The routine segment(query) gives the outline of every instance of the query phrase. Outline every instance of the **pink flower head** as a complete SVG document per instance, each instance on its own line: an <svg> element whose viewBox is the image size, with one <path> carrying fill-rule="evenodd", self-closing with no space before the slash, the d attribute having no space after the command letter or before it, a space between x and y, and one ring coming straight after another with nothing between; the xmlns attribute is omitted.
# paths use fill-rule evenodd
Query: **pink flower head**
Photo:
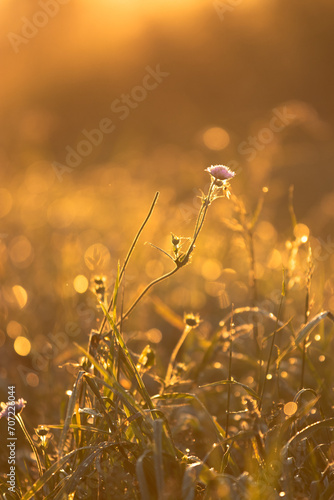
<svg viewBox="0 0 334 500"><path fill-rule="evenodd" d="M223 181L227 181L235 176L235 173L226 166L222 165L215 165L206 169L207 172L217 180Z"/></svg>
<svg viewBox="0 0 334 500"><path fill-rule="evenodd" d="M0 418L4 417L8 419L8 416L14 416L22 411L25 406L27 402L22 398L18 399L20 400L10 403L1 403L3 409L0 413ZM9 409L13 407L15 404L15 408L14 412L12 409L9 413Z"/></svg>

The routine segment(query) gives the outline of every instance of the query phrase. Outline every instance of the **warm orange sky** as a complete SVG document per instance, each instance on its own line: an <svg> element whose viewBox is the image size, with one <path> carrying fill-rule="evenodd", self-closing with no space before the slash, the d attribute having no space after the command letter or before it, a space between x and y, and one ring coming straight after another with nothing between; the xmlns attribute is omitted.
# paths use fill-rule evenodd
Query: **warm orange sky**
<svg viewBox="0 0 334 500"><path fill-rule="evenodd" d="M315 167L324 169L325 189L330 186L330 160L333 156L332 140L334 121L332 48L334 44L332 24L334 4L327 0L297 0L283 6L280 0L216 0L143 2L127 1L50 0L26 1L14 5L9 1L2 2L0 9L0 55L3 70L0 85L0 152L12 162L11 169L27 168L33 160L64 161L67 145L78 143L83 129L91 130L105 117L111 118L110 105L140 84L145 76L147 66L160 69L169 75L162 85L134 110L124 123L119 122L112 140L104 142L86 162L104 162L131 146L132 150L151 151L154 147L174 144L187 151L200 149L208 162L245 161L238 148L250 135L270 119L273 109L292 102L302 115L297 119L303 123L300 132L290 127L288 132L297 134L293 140L298 152L292 157L290 151L284 162L301 164L296 168L289 167L287 183L296 181L302 168L307 169L307 184L311 185L312 171ZM209 127L220 127L230 135L224 150L209 151L201 137ZM311 154L300 144L305 140L312 150ZM321 186L321 175L316 181Z"/></svg>

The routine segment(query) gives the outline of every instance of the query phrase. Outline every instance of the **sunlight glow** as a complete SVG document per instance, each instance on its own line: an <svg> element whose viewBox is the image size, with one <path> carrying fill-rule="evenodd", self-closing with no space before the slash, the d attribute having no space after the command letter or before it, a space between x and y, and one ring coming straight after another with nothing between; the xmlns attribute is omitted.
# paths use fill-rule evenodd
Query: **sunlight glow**
<svg viewBox="0 0 334 500"><path fill-rule="evenodd" d="M203 135L203 142L209 149L218 151L224 149L229 144L230 140L229 134L223 128L217 127L213 127L206 130Z"/></svg>
<svg viewBox="0 0 334 500"><path fill-rule="evenodd" d="M62 198L54 201L50 204L47 210L47 218L50 225L55 228L60 229L67 227L71 225L76 215L77 208L71 200L66 198Z"/></svg>
<svg viewBox="0 0 334 500"><path fill-rule="evenodd" d="M27 384L31 387L38 387L39 383L39 379L38 375L32 372L31 372L27 374L26 379Z"/></svg>
<svg viewBox="0 0 334 500"><path fill-rule="evenodd" d="M217 280L220 276L222 271L222 267L220 262L218 260L214 259L206 259L202 267L201 272L202 275L205 279L213 281Z"/></svg>
<svg viewBox="0 0 334 500"><path fill-rule="evenodd" d="M294 228L294 234L297 240L299 240L303 243L305 243L308 241L309 233L310 232L308 226L307 226L304 224L297 224Z"/></svg>
<svg viewBox="0 0 334 500"><path fill-rule="evenodd" d="M14 349L18 355L23 356L27 356L30 352L31 348L31 344L29 340L25 337L21 336L19 336L15 339L14 344Z"/></svg>
<svg viewBox="0 0 334 500"><path fill-rule="evenodd" d="M81 293L81 294L86 292L88 288L89 284L89 282L86 276L80 274L75 277L73 281L73 285L76 292Z"/></svg>
<svg viewBox="0 0 334 500"><path fill-rule="evenodd" d="M9 249L9 255L14 265L19 268L25 268L29 266L32 262L34 258L34 253L33 248L30 242L26 236L22 235L16 237L10 242Z"/></svg>
<svg viewBox="0 0 334 500"><path fill-rule="evenodd" d="M9 321L6 328L7 334L10 338L14 339L19 336L23 334L23 328L21 324L16 321L12 320L10 321Z"/></svg>
<svg viewBox="0 0 334 500"><path fill-rule="evenodd" d="M267 267L271 269L275 269L282 265L282 258L280 253L277 249L273 249L271 253L269 255L269 259L267 263Z"/></svg>
<svg viewBox="0 0 334 500"><path fill-rule="evenodd" d="M12 287L12 289L13 293L20 308L21 310L26 304L28 299L28 295L26 291L22 286L16 285Z"/></svg>
<svg viewBox="0 0 334 500"><path fill-rule="evenodd" d="M146 332L147 338L150 342L158 344L162 339L162 333L159 329L155 328L153 328Z"/></svg>
<svg viewBox="0 0 334 500"><path fill-rule="evenodd" d="M294 415L296 412L298 408L297 404L294 402L289 402L284 405L284 411L285 415L290 416Z"/></svg>
<svg viewBox="0 0 334 500"><path fill-rule="evenodd" d="M12 207L13 203L12 195L11 194L8 190L4 188L0 188L0 218L1 218L7 215L10 211Z"/></svg>
<svg viewBox="0 0 334 500"><path fill-rule="evenodd" d="M89 246L84 255L85 264L90 270L95 272L99 272L105 269L108 265L110 261L110 253L108 249L105 245L98 243Z"/></svg>

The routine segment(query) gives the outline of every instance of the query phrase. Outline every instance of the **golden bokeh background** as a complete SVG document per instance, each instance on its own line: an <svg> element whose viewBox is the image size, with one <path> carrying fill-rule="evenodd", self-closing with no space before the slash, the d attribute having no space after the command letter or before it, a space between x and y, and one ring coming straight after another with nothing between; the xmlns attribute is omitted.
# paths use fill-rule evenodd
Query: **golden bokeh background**
<svg viewBox="0 0 334 500"><path fill-rule="evenodd" d="M1 400L5 400L8 380L17 385L18 397L40 402L31 410L36 421L53 418L71 378L66 371L57 367L80 356L72 341L86 345L89 331L101 316L91 289L95 275L105 276L109 292L116 274L118 260L122 261L136 232L146 214L156 190L161 192L158 204L127 271L124 303L129 303L145 283L170 269L170 263L145 240L170 251L170 233L190 237L199 204L198 196L210 180L203 170L211 164L227 164L238 172L232 191L243 199L249 210L253 210L264 186L268 187L261 221L256 230L256 272L262 295L275 305L287 239L296 238L301 244L310 241L318 250L318 269L327 269L315 276L316 308L334 307L334 252L332 236L334 206L333 143L334 110L333 89L334 3L330 0L216 0L142 1L82 0L1 1L0 9L0 49L2 68L0 87L0 206L1 354ZM182 318L184 312L199 312L204 319L202 331L205 336L217 325L226 307L249 304L248 265L243 239L224 224L234 216L231 202L219 199L212 208L191 265L170 283L164 283L138 309L137 315L126 323L126 335L143 346L148 340L163 352L173 347L178 334L157 312L159 299ZM298 225L292 233L288 204L289 185L294 185L294 202ZM291 306L291 314L303 314Z"/></svg>

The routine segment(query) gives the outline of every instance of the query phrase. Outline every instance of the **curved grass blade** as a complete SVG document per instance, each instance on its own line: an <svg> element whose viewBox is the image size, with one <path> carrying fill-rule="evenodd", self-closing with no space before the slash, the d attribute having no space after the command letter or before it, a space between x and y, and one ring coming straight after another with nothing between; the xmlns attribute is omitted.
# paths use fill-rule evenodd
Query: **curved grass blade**
<svg viewBox="0 0 334 500"><path fill-rule="evenodd" d="M144 460L146 457L150 452L151 451L147 450L138 458L136 465L136 472L140 491L142 500L151 500L151 496L149 492L149 489L144 469Z"/></svg>
<svg viewBox="0 0 334 500"><path fill-rule="evenodd" d="M237 385L243 388L250 395L254 398L258 400L260 400L260 396L252 389L248 386L242 383L235 380L222 380L220 381L219 381L199 386L199 389L224 385L229 385L227 384L233 385Z"/></svg>
<svg viewBox="0 0 334 500"><path fill-rule="evenodd" d="M103 385L109 389L115 394L116 394L123 403L126 416L130 419L134 415L139 415L144 419L144 412L140 407L134 400L131 394L127 393L122 387L116 380L112 381L113 386L109 384L103 380L98 378L93 375L85 373L85 377L86 379L90 378L95 380L95 382ZM143 443L144 447L146 440L142 429L135 419L129 420L131 423L131 428L134 435L139 443ZM99 365L94 358L92 358L96 364L98 370L100 368L103 374L105 372L104 368ZM106 371L107 377L109 375Z"/></svg>
<svg viewBox="0 0 334 500"><path fill-rule="evenodd" d="M54 500L62 500L69 497L66 496L74 492L80 480L82 480L85 474L89 467L96 458L107 449L110 448L119 446L120 443L101 442L98 446L94 447L89 447L91 453L85 459L80 462L78 466L75 470L71 475L66 483L57 494L54 498Z"/></svg>
<svg viewBox="0 0 334 500"><path fill-rule="evenodd" d="M15 417L19 424L30 446L35 457L39 474L41 477L43 474L43 472L41 463L38 452L34 443L28 431L25 426L24 422L20 414L19 413L15 415Z"/></svg>
<svg viewBox="0 0 334 500"><path fill-rule="evenodd" d="M78 430L95 433L110 435L110 432L103 429L100 429L96 427L91 426L74 424L72 423L69 428L71 429ZM56 430L59 429L63 429L63 425L59 424L60 425L50 425L48 424L47 428Z"/></svg>
<svg viewBox="0 0 334 500"><path fill-rule="evenodd" d="M231 317L236 315L249 312L256 313L260 314L273 321L276 322L278 321L278 326L283 326L283 322L279 321L275 315L274 314L267 311L258 307L252 307L246 306L248 307L243 307L235 309L234 311L225 316L221 322L220 321L219 326L225 326L227 322L231 319Z"/></svg>
<svg viewBox="0 0 334 500"><path fill-rule="evenodd" d="M300 329L297 335L292 344L288 346L285 350L284 349L278 358L277 361L279 364L285 356L292 351L295 347L299 348L299 344L304 341L314 328L323 320L327 317L334 322L334 315L329 311L325 311L320 313L316 316Z"/></svg>
<svg viewBox="0 0 334 500"><path fill-rule="evenodd" d="M118 343L124 354L124 357L138 385L139 391L142 397L147 404L148 408L153 409L153 404L141 377L137 369L135 364L132 359L131 355L115 322L103 304L100 302L101 307L107 319L115 334Z"/></svg>
<svg viewBox="0 0 334 500"><path fill-rule="evenodd" d="M29 500L32 498L36 498L34 495L42 488L43 488L50 479L54 477L54 476L63 466L67 461L80 451L90 449L90 447L83 447L72 451L60 459L55 463L44 473L42 477L38 479L30 489L23 495L21 500Z"/></svg>
<svg viewBox="0 0 334 500"><path fill-rule="evenodd" d="M109 372L100 365L92 355L88 353L85 349L78 344L74 343L79 350L81 350L91 363L101 374L106 380L99 379L93 375L86 372L85 377L93 378L96 382L101 383L104 385L114 393L117 393L128 408L135 408L134 412L140 411L139 407L130 393L126 392L125 390L119 383L115 378L113 374Z"/></svg>
<svg viewBox="0 0 334 500"><path fill-rule="evenodd" d="M232 317L246 313L257 313L262 315L271 320L281 327L285 326L284 325L274 314L262 309L258 307L243 307L234 309L233 313L231 312L224 317L219 324L220 327L224 327L230 321ZM221 330L218 330L213 337L208 348L205 352L202 360L199 364L194 374L194 379L196 382L200 374L203 370L208 364L214 353L217 345L220 341ZM254 366L258 366L257 364Z"/></svg>
<svg viewBox="0 0 334 500"><path fill-rule="evenodd" d="M169 394L157 395L152 397L152 399L156 399L168 401L169 400L186 400L195 401L199 405L201 409L207 417L213 429L216 436L218 442L223 445L225 441L223 436L218 429L214 420L205 406L195 394L185 393L167 393Z"/></svg>
<svg viewBox="0 0 334 500"><path fill-rule="evenodd" d="M156 483L158 494L158 500L162 500L163 496L164 486L164 479L163 460L162 439L163 421L159 419L153 422L154 444L154 450L153 454L154 458L154 467L155 471Z"/></svg>
<svg viewBox="0 0 334 500"><path fill-rule="evenodd" d="M293 401L297 403L300 397L304 394L310 392L317 398L318 396L317 392L314 389L310 388L304 388L300 390L299 390L297 394L294 396Z"/></svg>
<svg viewBox="0 0 334 500"><path fill-rule="evenodd" d="M71 423L77 397L78 387L81 385L83 377L85 373L83 370L80 370L75 381L69 401L68 405L64 424L62 432L60 438L59 449L59 453L60 457L62 457L68 431Z"/></svg>
<svg viewBox="0 0 334 500"><path fill-rule="evenodd" d="M333 417L320 421L316 422L306 427L294 435L286 444L282 449L281 454L282 458L286 460L290 446L296 441L300 441L302 439L306 438L314 432L320 429L325 428L334 428L334 417Z"/></svg>
<svg viewBox="0 0 334 500"><path fill-rule="evenodd" d="M202 470L204 465L202 461L199 461L188 465L184 474L182 484L182 496L183 500L195 500L195 490L197 481Z"/></svg>
<svg viewBox="0 0 334 500"><path fill-rule="evenodd" d="M327 317L333 321L334 323L334 318L333 314L329 311L325 311L320 313L311 320L303 327L301 329L297 335L295 340L295 344L298 345L304 340L306 339L309 334L315 327L321 321Z"/></svg>

